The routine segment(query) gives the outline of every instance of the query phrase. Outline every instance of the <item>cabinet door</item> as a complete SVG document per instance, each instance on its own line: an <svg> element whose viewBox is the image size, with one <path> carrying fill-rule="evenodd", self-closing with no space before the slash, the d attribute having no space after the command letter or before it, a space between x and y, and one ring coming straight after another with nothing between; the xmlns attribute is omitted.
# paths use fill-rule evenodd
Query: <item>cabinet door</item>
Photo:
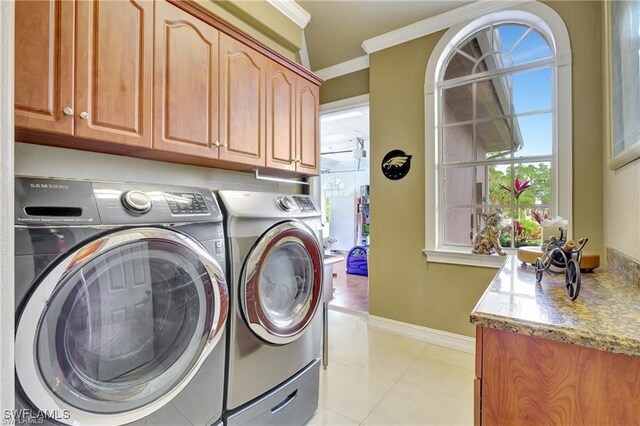
<svg viewBox="0 0 640 426"><path fill-rule="evenodd" d="M297 90L296 151L296 161L297 165L296 170L302 173L315 175L319 174L320 157L319 146L319 87L299 77Z"/></svg>
<svg viewBox="0 0 640 426"><path fill-rule="evenodd" d="M153 1L77 1L78 19L76 63L76 93L77 107L75 112L76 136L105 140L120 144L151 147L152 120Z"/></svg>
<svg viewBox="0 0 640 426"><path fill-rule="evenodd" d="M221 60L220 73L220 125L220 141L221 145L219 159L253 165L265 165L264 151L265 143L265 88L266 58L252 49L224 34L220 35L220 56Z"/></svg>
<svg viewBox="0 0 640 426"><path fill-rule="evenodd" d="M73 48L74 2L60 1L23 1L15 3L15 125L19 127L69 135L73 134ZM64 115L65 107L71 115Z"/></svg>
<svg viewBox="0 0 640 426"><path fill-rule="evenodd" d="M602 425L606 424L617 425L639 424L640 416L640 390L638 386L640 375L640 358L621 354L603 351L552 340L489 328L483 330L482 357L481 404L481 424L486 425Z"/></svg>
<svg viewBox="0 0 640 426"><path fill-rule="evenodd" d="M297 76L285 68L272 61L268 62L266 122L266 167L295 171L295 108Z"/></svg>
<svg viewBox="0 0 640 426"><path fill-rule="evenodd" d="M218 31L194 17L172 5L163 1L156 4L155 101L155 127L154 148L169 151L211 158L218 158L218 122Z"/></svg>

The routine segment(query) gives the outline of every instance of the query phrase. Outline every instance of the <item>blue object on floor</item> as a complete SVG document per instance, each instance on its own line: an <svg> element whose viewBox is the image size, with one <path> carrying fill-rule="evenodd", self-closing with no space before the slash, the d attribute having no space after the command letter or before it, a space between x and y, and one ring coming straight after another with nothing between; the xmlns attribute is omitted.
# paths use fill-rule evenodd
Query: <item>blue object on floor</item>
<svg viewBox="0 0 640 426"><path fill-rule="evenodd" d="M352 274L364 276L368 276L368 264L367 247L363 246L355 246L348 252L346 264L347 268L346 270L347 274Z"/></svg>

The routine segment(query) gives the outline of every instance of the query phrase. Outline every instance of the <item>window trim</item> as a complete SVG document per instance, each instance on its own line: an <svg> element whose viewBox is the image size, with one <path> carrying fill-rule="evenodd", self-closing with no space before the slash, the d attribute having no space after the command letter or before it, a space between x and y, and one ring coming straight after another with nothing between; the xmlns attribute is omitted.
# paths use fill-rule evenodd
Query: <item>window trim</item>
<svg viewBox="0 0 640 426"><path fill-rule="evenodd" d="M556 59L552 63L556 76L554 89L556 93L552 109L557 112L554 133L556 142L553 155L556 159L552 171L555 178L552 182L552 215L559 215L568 220L568 238L572 238L572 143L572 115L571 50L568 32L562 18L550 7L538 2L529 2L506 9L487 14L451 27L438 42L429 59L425 75L425 158L434 160L425 162L425 248L423 252L429 263L442 263L488 267L501 267L504 261L503 257L471 254L467 248L447 246L440 243L438 215L439 207L438 175L439 167L437 126L438 102L436 82L447 59L453 48L469 36L491 23L496 24L507 22L518 21L532 26L542 33L550 43Z"/></svg>

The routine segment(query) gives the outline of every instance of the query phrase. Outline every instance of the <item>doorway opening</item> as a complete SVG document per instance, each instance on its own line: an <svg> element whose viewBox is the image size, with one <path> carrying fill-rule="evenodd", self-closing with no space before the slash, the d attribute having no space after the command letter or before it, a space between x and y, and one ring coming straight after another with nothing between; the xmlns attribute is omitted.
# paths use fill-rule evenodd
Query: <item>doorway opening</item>
<svg viewBox="0 0 640 426"><path fill-rule="evenodd" d="M369 103L336 110L327 111L321 114L321 170L320 195L323 218L323 234L325 250L333 254L340 254L345 259L333 265L333 297L329 306L368 313L369 304L368 255L370 244L370 208L369 185L370 181L369 152Z"/></svg>

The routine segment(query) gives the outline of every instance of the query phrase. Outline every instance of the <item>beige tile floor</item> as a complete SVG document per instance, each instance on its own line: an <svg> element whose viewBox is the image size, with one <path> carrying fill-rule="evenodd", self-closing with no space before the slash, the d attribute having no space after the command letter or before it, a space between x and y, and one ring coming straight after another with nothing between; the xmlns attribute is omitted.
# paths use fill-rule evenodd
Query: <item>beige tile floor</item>
<svg viewBox="0 0 640 426"><path fill-rule="evenodd" d="M329 347L329 365L326 371L321 370L319 406L316 414L310 421L309 425L470 425L473 421L473 395L474 361L473 355L433 345L375 330L368 329L366 315L330 310L329 321L330 342Z"/></svg>

